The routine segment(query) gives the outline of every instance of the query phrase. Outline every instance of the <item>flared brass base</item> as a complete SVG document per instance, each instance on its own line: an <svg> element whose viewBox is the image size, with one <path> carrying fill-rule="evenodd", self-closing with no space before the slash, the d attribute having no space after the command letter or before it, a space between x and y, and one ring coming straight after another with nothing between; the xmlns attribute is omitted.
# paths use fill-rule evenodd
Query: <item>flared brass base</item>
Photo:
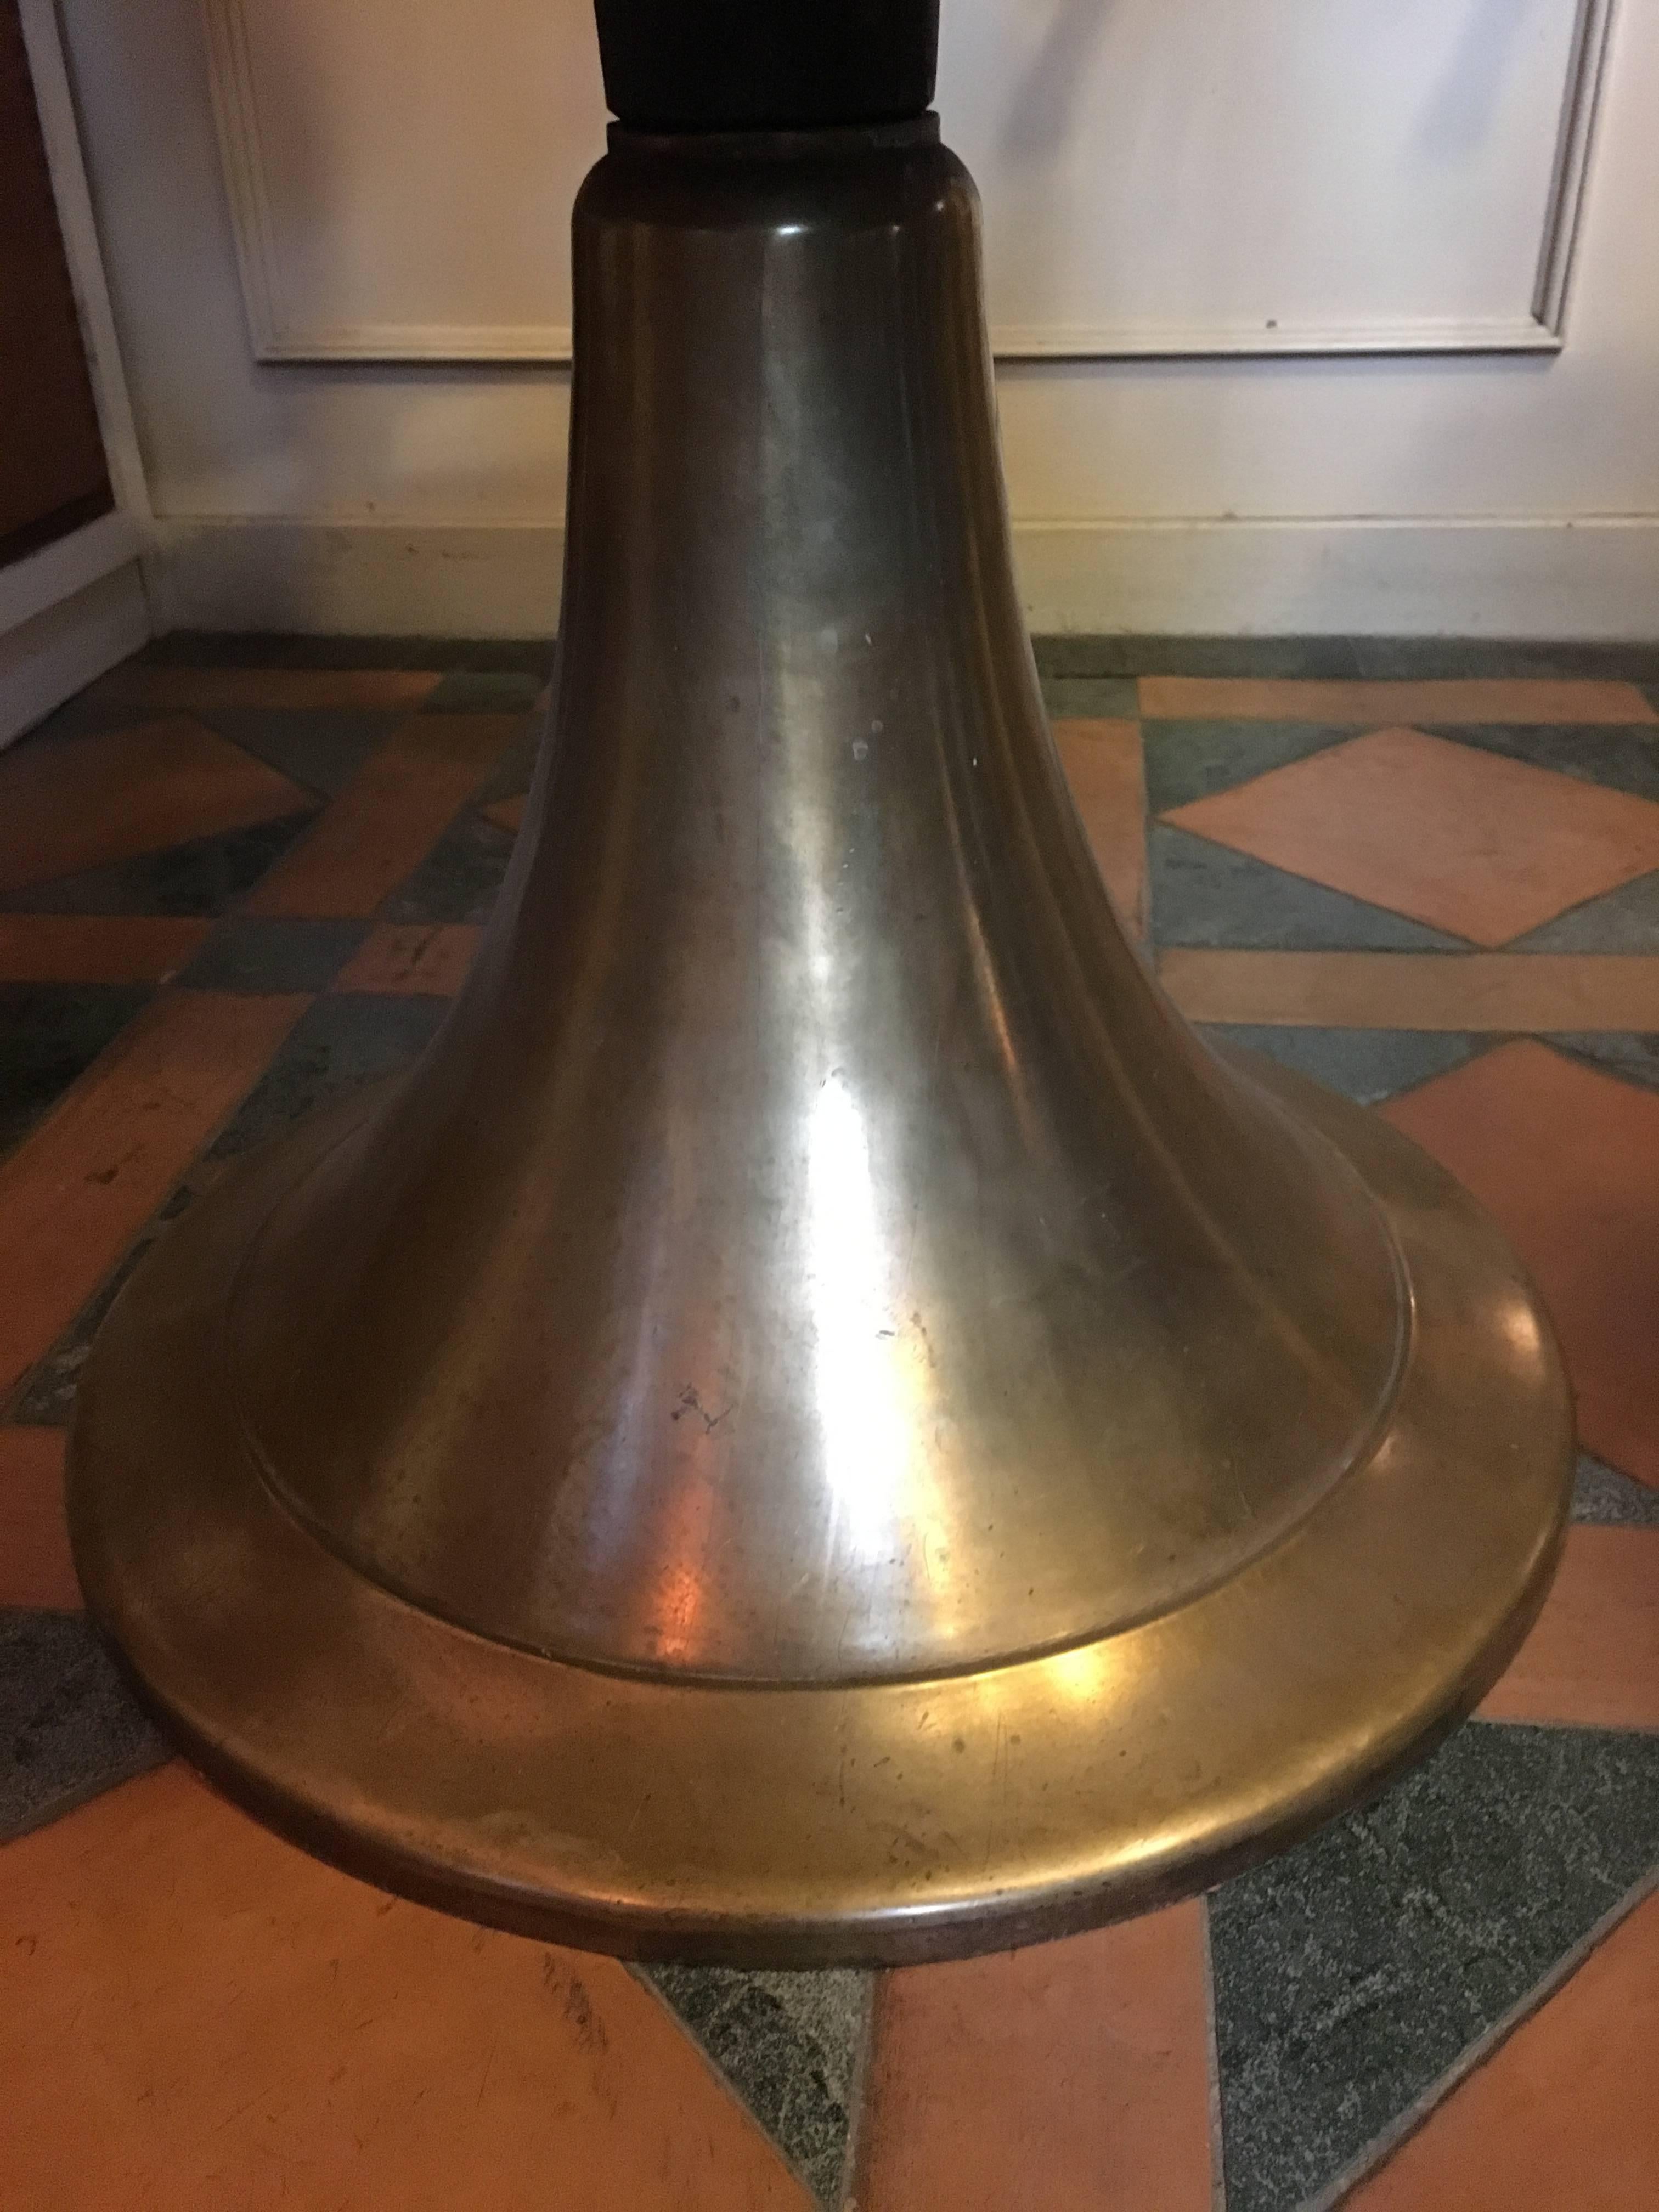
<svg viewBox="0 0 1659 2212"><path fill-rule="evenodd" d="M1556 1560L1571 1453L1571 1415L1547 1322L1499 1238L1461 1188L1388 1127L1319 1088L1255 1060L1249 1073L1339 1145L1379 1196L1409 1273L1414 1308L1410 1350L1387 1436L1279 1545L1189 1604L1126 1631L1012 1664L917 1680L787 1687L673 1681L562 1663L473 1635L367 1581L283 1510L258 1472L229 1405L223 1320L240 1261L275 1200L373 1108L363 1099L269 1152L190 1213L118 1305L88 1371L74 1439L74 1539L88 1601L193 1758L228 1790L306 1846L374 1882L484 1923L624 1955L760 1964L913 1963L1055 1936L1175 1899L1265 1856L1373 1790L1466 1711L1500 1671L1536 1613Z"/></svg>
<svg viewBox="0 0 1659 2212"><path fill-rule="evenodd" d="M483 1920L618 1951L778 1963L921 1960L1060 1933L1206 1884L1368 1791L1480 1694L1540 1601L1562 1527L1571 1452L1566 1387L1533 1292L1471 1202L1383 1125L1273 1070L1219 1064L1180 1019L1113 915L1047 732L1013 579L979 288L976 202L967 175L925 122L866 131L616 142L578 201L570 520L556 701L509 878L466 988L410 1076L254 1161L181 1221L115 1307L88 1362L70 1452L70 1528L90 1607L199 1761L273 1822L368 1877Z"/></svg>

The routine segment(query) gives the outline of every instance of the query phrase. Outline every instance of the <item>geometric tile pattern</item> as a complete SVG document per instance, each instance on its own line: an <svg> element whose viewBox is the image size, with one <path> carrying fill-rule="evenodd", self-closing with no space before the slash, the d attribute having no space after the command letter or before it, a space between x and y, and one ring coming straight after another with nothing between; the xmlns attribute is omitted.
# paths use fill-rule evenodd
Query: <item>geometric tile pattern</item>
<svg viewBox="0 0 1659 2212"><path fill-rule="evenodd" d="M644 2212L859 2204L863 2212L1255 2212L1344 2201L1369 2212L1650 2203L1659 1909L1637 1901L1659 1855L1659 1407L1650 1381L1659 1300L1659 647L1511 647L1382 640L1054 640L1038 655L1085 828L1116 902L1215 1043L1261 1051L1383 1111L1471 1182L1531 1262L1567 1343L1586 1442L1564 1564L1535 1632L1476 1720L1383 1800L1212 1896L1054 1946L887 1976L638 1969L478 1931L382 1898L291 1850L207 1791L155 1737L81 1620L62 1520L61 1437L91 1334L128 1270L233 1155L332 1097L409 1065L443 1020L500 886L533 769L550 655L546 643L176 637L111 674L0 763L0 1827L33 1825L0 1856L0 2203L9 2207L621 2203Z"/></svg>
<svg viewBox="0 0 1659 2212"><path fill-rule="evenodd" d="M1358 736L1177 809L1170 817L1177 826L1480 944L1495 947L1659 866L1659 803L1413 729L1393 727Z"/></svg>

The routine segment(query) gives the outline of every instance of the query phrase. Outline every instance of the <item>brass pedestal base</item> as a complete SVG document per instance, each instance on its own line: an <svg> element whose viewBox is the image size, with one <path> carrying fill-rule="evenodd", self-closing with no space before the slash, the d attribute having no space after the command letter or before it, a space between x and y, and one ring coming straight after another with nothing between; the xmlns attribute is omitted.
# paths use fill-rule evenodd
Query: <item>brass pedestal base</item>
<svg viewBox="0 0 1659 2212"><path fill-rule="evenodd" d="M1249 1863L1370 1792L1466 1711L1500 1671L1538 1610L1559 1545L1571 1419L1546 1322L1492 1226L1452 1182L1388 1127L1319 1088L1255 1060L1249 1072L1340 1146L1380 1197L1411 1276L1413 1333L1389 1431L1367 1465L1346 1476L1277 1547L1194 1601L1141 1626L1041 1657L940 1679L800 1688L678 1683L566 1664L479 1638L366 1581L280 1506L251 1460L229 1402L222 1323L240 1261L275 1200L372 1108L362 1100L269 1151L185 1218L117 1306L87 1375L74 1442L73 1535L88 1601L198 1765L296 1841L372 1881L484 1923L624 1955L774 1965L908 1964L1054 1936L1169 1900Z"/></svg>
<svg viewBox="0 0 1659 2212"><path fill-rule="evenodd" d="M577 203L571 508L556 702L508 880L465 990L407 1080L295 1136L198 1206L118 1302L89 1361L71 1448L71 1532L90 1607L203 1765L290 1833L371 1878L486 1921L623 1952L790 1964L927 1959L1060 1933L1209 1883L1369 1790L1478 1696L1540 1601L1565 1513L1571 1424L1553 1343L1516 1265L1464 1195L1383 1126L1305 1085L1218 1065L1167 1002L1111 912L1046 729L1009 556L970 183L927 122L868 131L615 142Z"/></svg>

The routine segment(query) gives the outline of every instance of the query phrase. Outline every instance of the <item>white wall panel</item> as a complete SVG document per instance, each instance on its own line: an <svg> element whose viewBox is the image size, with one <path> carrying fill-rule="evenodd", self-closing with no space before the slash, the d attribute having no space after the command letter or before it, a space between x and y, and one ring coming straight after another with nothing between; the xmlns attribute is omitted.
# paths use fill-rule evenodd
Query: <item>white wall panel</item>
<svg viewBox="0 0 1659 2212"><path fill-rule="evenodd" d="M1444 629L1516 635L1659 634L1659 4L1618 0L1584 192L1565 347L1555 352L1300 358L1051 359L1005 364L998 387L1005 462L1031 610L1041 622L1076 628ZM178 556L178 618L225 625L508 630L550 625L564 479L568 371L540 362L260 362L249 336L198 0L61 0L88 167L152 499ZM940 94L945 133L980 172L991 228L1003 222L1004 186L987 180L976 76L960 46L981 6L1041 28L1053 0L944 0L950 73ZM533 191L525 146L496 126L473 149L480 192ZM1227 218L1227 179L1213 176L1183 217L1194 239ZM1559 26L1553 0L1494 0L1496 21ZM1077 21L1134 20L1139 0L1076 0ZM496 36L495 5L468 19L471 42ZM1310 23L1348 0L1299 0ZM1104 244L1061 240L1109 270ZM383 0L337 0L341 22ZM1100 135L1097 166L1109 170L1119 151ZM562 95L536 88L546 114Z"/></svg>
<svg viewBox="0 0 1659 2212"><path fill-rule="evenodd" d="M998 352L1012 357L1553 348L1556 344L1607 17L1606 0L951 0L945 9L939 102L986 198L989 304ZM562 360L569 345L568 207L581 173L603 147L605 115L587 1L450 0L204 0L221 141L254 348L264 360Z"/></svg>

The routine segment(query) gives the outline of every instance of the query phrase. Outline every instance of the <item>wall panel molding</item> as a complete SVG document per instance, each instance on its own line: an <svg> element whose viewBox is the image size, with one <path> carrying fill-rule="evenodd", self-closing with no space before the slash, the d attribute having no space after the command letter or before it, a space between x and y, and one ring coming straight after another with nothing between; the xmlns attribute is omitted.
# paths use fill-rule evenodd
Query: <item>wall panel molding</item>
<svg viewBox="0 0 1659 2212"><path fill-rule="evenodd" d="M1254 316L1218 309L1185 313L1091 314L1087 300L1069 296L1088 289L1092 278L1088 259L1072 255L1052 288L1065 295L1039 318L1006 314L1000 293L1018 284L1018 272L999 284L998 241L992 226L990 277L994 348L1000 360L1115 360L1341 355L1549 353L1562 347L1574 252L1581 226L1588 171L1614 0L1556 0L1551 43L1488 60L1506 12L1495 0L1465 0L1462 42L1440 57L1443 80L1461 73L1477 83L1477 93L1453 90L1431 79L1395 88L1401 146L1413 159L1402 163L1392 142L1382 137L1370 151L1379 179L1406 179L1400 208L1402 231L1416 223L1419 240L1405 236L1393 246L1387 289L1410 289L1409 256L1426 229L1422 210L1437 210L1438 191L1454 210L1469 208L1493 225L1493 253L1479 235L1470 238L1467 258L1472 272L1496 260L1516 264L1513 307L1482 300L1467 313L1436 299L1404 308L1395 301L1375 313L1323 310L1318 298L1294 300L1282 314ZM212 91L250 333L256 358L267 362L331 362L560 364L569 360L568 274L561 244L546 246L546 267L513 264L501 281L521 310L498 317L447 309L440 300L404 299L399 311L356 308L317 276L319 234L337 213L315 177L295 175L295 109L326 75L363 65L345 52L326 52L328 12L303 0L203 0ZM1054 170L1052 188L1043 185L1045 149L1020 149L1010 137L1012 102L1055 99L1054 46L1077 14L1062 0L1052 0L1052 18L1024 57L990 52L986 42L1013 34L1000 0L957 0L957 15L947 9L945 106L963 125L951 131L977 173L988 201L1016 208L1022 191L1039 207L1045 188L1063 191L1090 164ZM578 58L552 73L572 90L563 107L567 162L573 135L597 149L604 118L598 104L596 70L588 86L580 58L588 42L586 0L562 0L549 11L549 56L567 52ZM484 190L470 211L486 214L478 236L494 240L488 214L491 190L505 207L517 191L537 189L541 204L551 204L538 170L528 174L510 153L501 155L491 175L492 149L479 143L475 163ZM1122 258L1124 240L1156 228L1162 202L1152 195L1138 219L1125 223L1121 206L1091 211L1100 228L1097 268ZM453 0L458 65L464 40L477 62L479 33L465 0ZM1282 37L1311 19L1284 15L1282 0L1253 0L1263 24L1279 23ZM1293 172L1280 197L1292 209L1317 196L1319 176L1299 181ZM1248 84L1224 94L1212 85L1193 95L1223 104L1213 112L1227 114L1251 95ZM1225 205L1225 178L1199 173L1199 204ZM1315 146L1318 158L1339 166L1349 157L1349 139L1334 125L1328 147ZM1501 105L1528 68L1548 73L1549 84L1522 85L1528 97L1512 110ZM964 25L959 37L979 44L964 47L954 64L966 94L951 98L951 26ZM1346 0L1354 36L1375 41L1378 33L1358 0ZM1376 208L1383 188L1360 175L1348 180L1359 207ZM1528 143L1505 145L1495 116L1512 118L1524 116ZM1074 134L1096 131L1115 149L1115 137L1085 109L1086 128L1074 100L1069 126ZM1511 234L1521 216L1517 179L1526 185L1531 243ZM1213 18L1203 0L1192 0L1195 13L1184 35L1193 40ZM353 250L363 253L375 222L387 219L371 211L353 234ZM1481 159L1490 167L1492 205L1483 208L1475 168ZM408 143L422 143L429 135L429 118L408 117ZM549 296L553 313L544 321L522 311L525 300ZM426 27L442 28L444 0L422 0ZM1332 267L1304 279L1314 294L1347 273ZM1158 35L1159 9L1154 6L1141 25L1142 46ZM1264 248L1260 216L1249 250L1272 257L1271 224ZM1316 101L1304 95L1294 111L1305 123ZM1409 60L1412 25L1401 23L1401 51ZM1182 114L1179 89L1164 98L1170 114ZM515 35L509 10L500 36L510 46ZM1200 131L1197 155L1189 147L1182 159L1202 161L1206 148ZM1285 289L1295 294L1301 272L1292 264ZM1342 60L1340 45L1322 58L1338 76L1333 57ZM1270 113L1261 124L1264 147L1274 127ZM1127 149L1111 157L1127 166L1135 159ZM1178 259L1183 243L1188 234L1177 233L1172 250ZM364 74L365 100L373 100L373 76ZM330 128L341 129L337 105L329 113ZM1487 143L1479 142L1483 99ZM1005 267L1020 258L1004 244ZM1355 57L1356 67L1372 53L1368 46ZM1183 16L1182 8L1170 4L1169 20ZM434 274L431 290L441 293L444 281ZM1409 198L1420 185L1422 207ZM1261 166L1270 171L1273 156L1265 154ZM326 147L317 161L326 175ZM561 209L568 205L568 189L558 198ZM1465 182L1459 184L1458 162L1465 164ZM349 177L335 191L349 193ZM1141 171L1153 167L1143 154ZM1071 219L1062 198L1060 216ZM1434 143L1437 130L1449 143Z"/></svg>

